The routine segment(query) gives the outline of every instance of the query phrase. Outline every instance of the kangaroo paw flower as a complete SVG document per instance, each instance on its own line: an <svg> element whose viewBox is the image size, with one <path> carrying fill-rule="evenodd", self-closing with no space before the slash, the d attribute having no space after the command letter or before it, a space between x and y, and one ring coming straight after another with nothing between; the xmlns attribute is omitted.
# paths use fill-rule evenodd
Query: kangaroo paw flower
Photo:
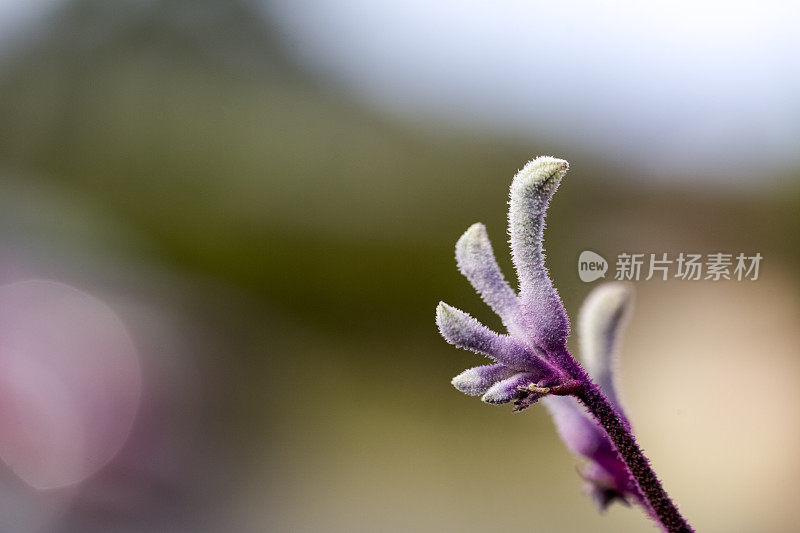
<svg viewBox="0 0 800 533"><path fill-rule="evenodd" d="M483 299L501 318L508 332L504 335L493 332L466 313L441 302L436 311L436 321L442 336L452 345L488 356L500 364L468 370L453 379L453 386L470 395L483 394L482 398L486 403L501 404L515 400L517 410L525 409L543 396L553 392L534 391L526 387L557 387L572 380L569 364L571 358L564 350L570 322L547 272L542 244L545 213L551 198L569 167L566 161L549 157L540 157L528 163L513 179L510 196L509 229L513 261L518 275L520 290L518 295L507 283L498 265L484 224L474 223L457 242L455 255L459 269Z"/></svg>
<svg viewBox="0 0 800 533"><path fill-rule="evenodd" d="M519 291L515 292L506 281L497 263L485 227L478 223L471 226L457 242L455 255L458 267L484 301L502 320L508 334L499 334L484 326L468 314L441 302L436 309L436 322L444 339L455 346L491 357L497 363L471 368L453 378L452 383L458 390L492 404L513 403L514 411L521 411L543 399L566 446L586 463L578 470L586 482L586 489L603 510L614 501L638 503L668 532L692 531L669 498L632 435L617 390L615 374L615 358L620 335L632 307L632 292L626 285L615 283L600 286L589 295L581 311L579 325L583 367L567 352L566 343L570 330L569 319L546 268L543 241L546 210L568 168L567 161L550 157L539 157L529 162L513 179L510 190L508 225L512 258L519 282Z"/></svg>

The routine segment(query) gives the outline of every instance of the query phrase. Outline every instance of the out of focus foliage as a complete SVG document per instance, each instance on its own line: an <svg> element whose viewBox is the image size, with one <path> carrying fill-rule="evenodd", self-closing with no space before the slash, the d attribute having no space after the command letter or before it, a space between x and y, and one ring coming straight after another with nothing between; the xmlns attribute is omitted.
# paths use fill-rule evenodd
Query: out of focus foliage
<svg viewBox="0 0 800 533"><path fill-rule="evenodd" d="M546 131L539 146L507 141L480 134L397 125L363 108L293 67L265 13L242 1L178 0L127 1L77 0L66 3L50 21L43 40L29 43L0 74L0 158L7 170L36 176L102 203L112 214L144 234L160 257L182 267L230 280L289 310L317 315L322 321L361 309L365 317L429 305L443 285L455 290L450 259L452 240L474 219L486 222L496 238L504 233L503 202L509 177L531 156L550 151L571 160L574 171L551 215L559 220L548 235L554 271L572 266L572 250L592 238L592 225L608 212L664 206L663 198L607 191L619 172L567 147L548 145ZM725 213L676 197L676 206L702 223ZM759 209L733 202L730 215L753 232Z"/></svg>

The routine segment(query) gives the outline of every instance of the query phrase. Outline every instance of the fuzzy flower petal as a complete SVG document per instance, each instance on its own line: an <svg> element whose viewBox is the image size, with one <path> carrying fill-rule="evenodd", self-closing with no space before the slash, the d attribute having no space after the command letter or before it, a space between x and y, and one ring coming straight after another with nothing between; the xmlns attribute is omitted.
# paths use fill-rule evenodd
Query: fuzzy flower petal
<svg viewBox="0 0 800 533"><path fill-rule="evenodd" d="M452 383L456 389L468 395L474 396L483 395L491 387L496 383L517 374L518 371L501 364L478 366L465 371L453 378Z"/></svg>
<svg viewBox="0 0 800 533"><path fill-rule="evenodd" d="M488 356L505 365L518 370L536 372L541 378L554 372L546 361L536 357L534 350L523 342L509 336L497 334L466 313L440 301L436 313L436 321L441 334L446 341L458 347L476 352Z"/></svg>
<svg viewBox="0 0 800 533"><path fill-rule="evenodd" d="M586 459L587 463L580 471L587 484L586 489L602 509L615 500L628 501L638 501L639 496L624 464L620 459L606 433L579 404L573 397L549 396L541 399L550 412L562 441L572 453Z"/></svg>
<svg viewBox="0 0 800 533"><path fill-rule="evenodd" d="M579 338L584 368L619 411L621 409L616 384L616 373L618 340L622 333L630 315L633 305L633 291L628 284L612 282L598 286L585 299L579 317Z"/></svg>
<svg viewBox="0 0 800 533"><path fill-rule="evenodd" d="M543 232L545 225L545 217L549 202L569 167L566 161L550 157L539 157L529 162L515 177L510 188L509 231L513 262L518 274L520 289L519 297L523 308L522 312L529 328L529 335L532 341L549 352L563 351L569 331L569 320L563 305L546 269L543 245Z"/></svg>
<svg viewBox="0 0 800 533"><path fill-rule="evenodd" d="M513 321L518 309L518 304L516 295L505 279L496 261L491 244L484 225L480 223L475 223L461 236L456 245L456 258L459 269L477 291L481 297L502 319L508 329L513 329Z"/></svg>
<svg viewBox="0 0 800 533"><path fill-rule="evenodd" d="M558 432L568 449L575 454L592 459L596 451L602 447L607 439L604 431L585 411L574 398L567 396L563 397L551 396L544 399L543 402L551 413Z"/></svg>
<svg viewBox="0 0 800 533"><path fill-rule="evenodd" d="M537 381L536 376L531 373L518 373L513 376L502 381L498 382L488 389L481 399L486 403L497 404L504 404L528 394L520 390L520 387L525 387Z"/></svg>

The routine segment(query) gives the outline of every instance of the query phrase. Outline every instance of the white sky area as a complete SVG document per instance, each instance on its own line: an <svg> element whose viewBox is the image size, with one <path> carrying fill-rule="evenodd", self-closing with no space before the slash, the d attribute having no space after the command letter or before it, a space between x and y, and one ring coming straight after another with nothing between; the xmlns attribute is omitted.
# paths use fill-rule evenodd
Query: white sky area
<svg viewBox="0 0 800 533"><path fill-rule="evenodd" d="M606 160L632 163L654 176L682 175L685 179L720 179L741 184L753 181L759 186L780 181L779 173L800 164L800 2L656 1L593 2L586 0L540 2L533 0L267 0L271 13L281 22L292 49L308 67L333 77L346 88L391 112L422 114L459 125L515 133L534 140L550 142L567 152L571 143Z"/></svg>
<svg viewBox="0 0 800 533"><path fill-rule="evenodd" d="M428 117L440 124L515 135L566 153L571 145L612 162L633 163L647 176L681 175L687 180L718 180L760 186L779 183L782 173L800 166L800 3L771 0L752 2L685 0L596 2L580 0L542 2L530 0L256 0L264 3L291 53L310 71L322 74L370 104L389 113L416 119ZM0 47L9 35L21 32L39 13L63 0L0 0Z"/></svg>
<svg viewBox="0 0 800 533"><path fill-rule="evenodd" d="M0 56L4 52L6 47L12 39L22 36L24 37L25 32L44 14L48 12L52 7L64 0L0 0Z"/></svg>

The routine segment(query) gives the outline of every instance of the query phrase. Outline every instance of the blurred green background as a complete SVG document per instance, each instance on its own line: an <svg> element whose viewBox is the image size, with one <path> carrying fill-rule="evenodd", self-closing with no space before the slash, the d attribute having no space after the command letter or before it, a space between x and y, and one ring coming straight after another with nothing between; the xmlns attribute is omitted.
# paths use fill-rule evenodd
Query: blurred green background
<svg viewBox="0 0 800 533"><path fill-rule="evenodd" d="M501 325L456 271L452 248L462 231L476 220L486 224L503 268L512 273L504 241L507 192L511 177L529 158L546 153L569 159L572 168L551 206L546 241L550 269L572 319L590 288L576 277L576 256L587 248L612 259L618 252L760 252L765 259L757 282L641 282L621 362L624 395L634 427L665 485L699 531L793 531L799 518L800 374L800 294L798 290L800 171L770 167L732 183L686 169L674 180L665 169L627 164L623 153L599 151L541 130L535 135L386 110L304 63L293 52L293 27L270 15L275 6L220 0L101 1L67 0L56 3L4 48L0 72L0 281L46 276L107 297L130 327L145 365L145 408L129 444L108 467L70 492L37 493L2 469L4 531L42 531L645 531L653 528L639 510L616 506L601 517L581 491L574 460L558 439L545 410L533 408L519 415L464 397L448 384L452 376L480 361L443 343L433 322L435 304L443 299L498 329ZM769 157L753 151L754 167Z"/></svg>

